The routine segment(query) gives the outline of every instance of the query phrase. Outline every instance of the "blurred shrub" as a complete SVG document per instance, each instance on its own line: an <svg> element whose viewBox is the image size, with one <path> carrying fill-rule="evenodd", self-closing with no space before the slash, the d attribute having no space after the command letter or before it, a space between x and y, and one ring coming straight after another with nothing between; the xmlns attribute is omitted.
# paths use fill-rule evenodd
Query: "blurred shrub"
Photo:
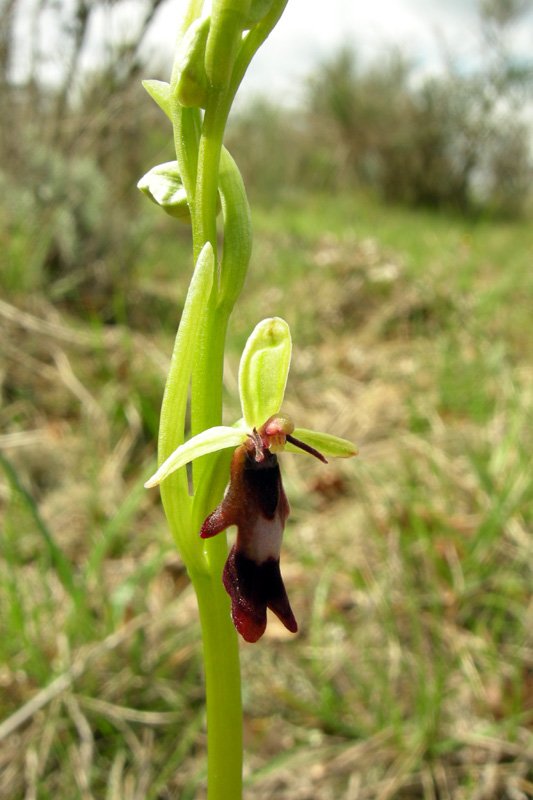
<svg viewBox="0 0 533 800"><path fill-rule="evenodd" d="M391 202L469 210L485 209L510 216L520 215L529 202L532 182L531 126L523 116L533 84L532 65L514 63L505 46L506 27L521 13L519 0L487 0L482 7L492 54L477 74L464 75L450 68L441 76L416 82L410 63L396 51L372 64L362 66L353 50L343 48L319 66L307 84L307 107L292 112L264 99L248 102L244 110L233 115L226 139L250 190L273 202L288 190L317 189L333 192L362 184ZM139 38L122 47L115 45L102 68L91 73L79 69L91 17L98 5L75 0L70 11L77 24L64 25L65 65L63 81L52 87L41 82L38 47L33 56L34 70L23 87L12 82L9 67L16 41L13 14L0 14L0 102L5 123L0 129L0 280L8 292L47 288L50 298L77 303L111 320L109 296L129 285L125 277L136 262L144 229L135 186L137 179L152 165L171 159L169 123L141 90L139 44L160 0L150 0ZM71 7L61 1L55 10L60 15ZM36 9L35 30L43 8Z"/></svg>
<svg viewBox="0 0 533 800"><path fill-rule="evenodd" d="M483 206L508 214L518 214L523 210L531 183L532 168L529 126L518 118L511 97L512 82L502 82L502 76L481 72L474 75L461 75L451 70L441 76L426 79L419 86L414 83L409 65L401 56L394 54L367 68L358 68L355 53L344 49L320 67L310 83L309 105L313 115L328 119L342 142L347 156L340 166L350 171L353 178L374 188L387 200L427 206L453 206L466 210Z"/></svg>
<svg viewBox="0 0 533 800"><path fill-rule="evenodd" d="M97 259L105 257L112 245L116 233L113 229L119 218L110 207L110 181L91 155L69 154L48 144L22 140L19 147L18 157L0 173L1 190L0 209L2 252L1 268L4 287L12 291L26 291L41 288L73 271L84 270Z"/></svg>
<svg viewBox="0 0 533 800"><path fill-rule="evenodd" d="M161 123L165 122L156 106L147 100L136 76L122 86L116 86L108 70L89 76L76 102L66 107L58 119L56 98L53 93L41 91L36 104L25 87L10 87L0 92L10 110L10 122L0 138L1 163L0 172L0 281L7 292L45 291L52 300L75 304L79 312L95 314L109 321L114 317L112 296L121 293L127 285L126 275L138 258L139 246L149 223L139 216L139 205L142 201L136 188L137 179L158 160L167 160L166 152L159 157L163 135L168 141L168 130L163 133Z"/></svg>
<svg viewBox="0 0 533 800"><path fill-rule="evenodd" d="M301 111L286 111L262 99L236 117L230 130L229 145L243 171L246 183L267 197L275 197L287 186L335 190L357 185L368 186L387 201L423 206L450 207L464 212L485 209L509 216L519 216L527 206L532 184L531 124L521 118L514 93L514 76L490 70L471 75L456 74L453 70L417 83L407 60L395 51L371 66L361 66L352 50L344 48L319 67L309 81L307 109ZM519 75L522 85L527 84L524 71Z"/></svg>
<svg viewBox="0 0 533 800"><path fill-rule="evenodd" d="M258 97L247 105L245 110L238 111L230 118L226 141L228 147L236 159L248 190L252 193L274 200L291 188L303 185L309 188L333 188L339 180L338 168L339 156L337 149L342 146L328 121L319 120L317 124L320 128L311 126L305 115L282 108L266 98Z"/></svg>
<svg viewBox="0 0 533 800"><path fill-rule="evenodd" d="M532 138L531 126L506 114L500 126L494 131L487 148L487 160L485 176L486 185L483 189L483 194L494 211L502 216L513 218L521 215L528 208L532 197L533 177L533 168L530 143ZM483 172L479 177L483 179Z"/></svg>
<svg viewBox="0 0 533 800"><path fill-rule="evenodd" d="M377 148L378 169L375 177L376 185L386 199L417 205L433 206L454 205L464 210L469 206L471 177L476 166L480 150L479 146L482 136L482 125L473 111L469 87L447 80L432 79L427 81L417 92L410 91L407 83L402 87L405 100L402 111L389 123L382 125L383 134ZM384 105L384 114L389 114Z"/></svg>
<svg viewBox="0 0 533 800"><path fill-rule="evenodd" d="M137 179L160 157L163 115L147 98L140 84L141 60L138 50L161 0L147 0L138 27L133 23L126 39L118 43L111 26L99 32L99 46L107 45L101 65L92 71L83 66L85 57L94 42L90 34L93 19L102 11L99 0L60 0L55 4L39 4L28 11L22 9L22 0L14 0L0 9L0 104L5 124L0 127L0 278L5 289L12 292L44 289L50 299L75 304L79 310L111 321L114 316L112 296L121 294L128 285L126 276L138 257L139 242L147 225L138 219ZM55 23L55 37L40 37L42 18L47 14ZM30 24L32 35L25 44L16 33L17 21ZM25 57L28 71L22 84L14 79L14 65L20 67ZM51 60L56 65L53 83L46 78ZM61 60L54 50L61 41ZM166 152L159 160L168 160ZM167 122L166 141L170 127Z"/></svg>
<svg viewBox="0 0 533 800"><path fill-rule="evenodd" d="M405 126L412 104L406 88L408 65L401 55L394 53L366 70L360 70L354 50L342 48L332 58L320 65L309 81L308 92L309 122L314 129L323 129L327 123L340 140L337 152L341 157L337 166L339 180L346 179L347 173L365 183L375 183L381 168L380 155L393 136L397 138L400 145L408 140L409 132Z"/></svg>

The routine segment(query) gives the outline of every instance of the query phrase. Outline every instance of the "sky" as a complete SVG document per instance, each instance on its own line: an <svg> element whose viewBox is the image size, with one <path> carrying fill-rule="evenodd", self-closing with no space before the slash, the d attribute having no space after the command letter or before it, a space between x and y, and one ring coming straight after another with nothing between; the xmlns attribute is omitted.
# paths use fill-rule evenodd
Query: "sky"
<svg viewBox="0 0 533 800"><path fill-rule="evenodd" d="M256 55L243 84L241 92L266 92L293 102L297 99L305 77L311 73L314 66L343 45L353 45L363 61L372 61L387 53L393 47L397 47L411 59L416 69L423 73L437 71L442 68L444 51L449 52L459 69L472 70L478 58L482 39L476 0L352 0L289 0L283 16L267 41ZM172 36L180 0L169 0L162 9L148 44L153 47L155 39L159 48ZM533 50L533 3L530 12L512 32L512 49L528 58Z"/></svg>
<svg viewBox="0 0 533 800"><path fill-rule="evenodd" d="M398 47L410 60L422 75L442 68L444 52L449 52L460 69L468 70L475 66L480 51L481 33L476 0L333 0L289 0L283 16L267 41L256 55L241 87L240 95L260 92L269 94L288 105L296 103L303 90L304 78L312 72L315 66L344 45L353 45L362 62L369 62L387 54L392 47ZM140 0L121 0L121 3L103 3L101 18L96 20L85 61L89 67L102 62L105 52L103 44L107 35L115 41L130 38L139 18ZM159 10L146 42L145 50L161 70L160 77L170 70L177 20L185 0L166 0ZM50 56L42 68L50 71L50 78L60 73L65 57L57 17L50 4L50 20L42 25L41 34ZM22 79L29 60L27 56L33 5L39 0L19 0L20 16L17 71ZM528 12L511 32L512 50L530 60L533 49L533 0Z"/></svg>

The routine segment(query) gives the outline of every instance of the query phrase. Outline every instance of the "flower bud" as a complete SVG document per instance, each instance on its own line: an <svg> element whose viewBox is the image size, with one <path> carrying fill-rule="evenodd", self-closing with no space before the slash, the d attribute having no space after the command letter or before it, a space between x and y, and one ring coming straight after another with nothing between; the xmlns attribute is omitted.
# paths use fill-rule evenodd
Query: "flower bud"
<svg viewBox="0 0 533 800"><path fill-rule="evenodd" d="M140 191L155 203L163 208L166 213L187 223L191 223L190 211L188 205L186 192L182 182L177 161L169 161L154 167L140 179L137 185Z"/></svg>
<svg viewBox="0 0 533 800"><path fill-rule="evenodd" d="M253 27L262 20L264 16L268 13L273 3L273 0L252 0L246 23L244 28L247 30Z"/></svg>
<svg viewBox="0 0 533 800"><path fill-rule="evenodd" d="M205 68L210 85L217 89L221 89L227 87L231 76L237 51L242 38L242 34L246 26L252 0L213 0L211 18L211 23L207 40L205 56Z"/></svg>
<svg viewBox="0 0 533 800"><path fill-rule="evenodd" d="M187 196L181 177L177 161L169 161L154 167L140 179L137 185L140 191L156 204L162 207L166 213L186 223L191 224L191 219ZM221 208L220 199L217 195L217 204L216 213L218 214Z"/></svg>
<svg viewBox="0 0 533 800"><path fill-rule="evenodd" d="M175 90L177 99L182 106L189 107L193 106L205 108L208 95L208 80L205 68L205 60L206 44L210 27L210 17L202 19L197 19L189 27L179 47L176 57L177 64L176 71L177 78Z"/></svg>

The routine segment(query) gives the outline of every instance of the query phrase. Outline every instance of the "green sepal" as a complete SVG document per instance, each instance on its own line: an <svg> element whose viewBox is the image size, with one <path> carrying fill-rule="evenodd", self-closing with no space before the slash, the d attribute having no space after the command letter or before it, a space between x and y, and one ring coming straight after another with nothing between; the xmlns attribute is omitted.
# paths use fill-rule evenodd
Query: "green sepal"
<svg viewBox="0 0 533 800"><path fill-rule="evenodd" d="M264 320L258 324L247 341L240 363L239 372L239 389L242 411L246 423L250 428L259 427L279 411L283 401L291 357L292 346L289 325L278 316Z"/></svg>
<svg viewBox="0 0 533 800"><path fill-rule="evenodd" d="M205 60L206 44L210 26L210 17L203 18L195 20L188 29L181 43L176 56L177 61L176 70L177 79L175 91L177 99L182 106L206 108L209 88L205 66Z"/></svg>
<svg viewBox="0 0 533 800"><path fill-rule="evenodd" d="M177 448L163 463L152 477L144 484L145 488L154 487L176 470L197 458L226 448L240 446L247 438L247 434L231 427L217 426L208 429L195 436Z"/></svg>
<svg viewBox="0 0 533 800"><path fill-rule="evenodd" d="M358 452L357 447L350 441L324 433L299 428L295 428L292 434L294 438L298 439L314 448L326 457L349 458L356 456ZM287 442L284 449L288 452L301 453L305 451L303 451L289 442Z"/></svg>
<svg viewBox="0 0 533 800"><path fill-rule="evenodd" d="M146 91L163 111L172 122L172 108L170 84L164 81L156 80L143 80L142 84Z"/></svg>

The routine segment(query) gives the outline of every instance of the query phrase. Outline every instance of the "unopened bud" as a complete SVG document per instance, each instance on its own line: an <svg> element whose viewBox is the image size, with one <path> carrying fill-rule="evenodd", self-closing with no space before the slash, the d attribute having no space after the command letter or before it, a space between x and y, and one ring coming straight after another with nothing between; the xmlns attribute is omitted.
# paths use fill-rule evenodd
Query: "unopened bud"
<svg viewBox="0 0 533 800"><path fill-rule="evenodd" d="M205 56L205 68L210 85L217 89L223 88L228 85L232 72L238 48L242 38L242 34L246 27L251 4L251 0L213 0L211 16L211 23L207 40Z"/></svg>
<svg viewBox="0 0 533 800"><path fill-rule="evenodd" d="M210 25L210 17L202 19L197 19L189 27L181 43L176 57L177 61L177 70L176 97L180 104L187 107L200 107L205 108L208 95L208 80L205 67L205 60L206 46Z"/></svg>
<svg viewBox="0 0 533 800"><path fill-rule="evenodd" d="M155 203L163 208L166 213L187 223L191 223L190 211L188 205L186 192L182 182L177 161L171 161L159 165L153 168L140 179L137 185L140 191Z"/></svg>
<svg viewBox="0 0 533 800"><path fill-rule="evenodd" d="M268 12L272 6L274 0L252 0L245 27L246 30L250 29L263 19L263 18Z"/></svg>

